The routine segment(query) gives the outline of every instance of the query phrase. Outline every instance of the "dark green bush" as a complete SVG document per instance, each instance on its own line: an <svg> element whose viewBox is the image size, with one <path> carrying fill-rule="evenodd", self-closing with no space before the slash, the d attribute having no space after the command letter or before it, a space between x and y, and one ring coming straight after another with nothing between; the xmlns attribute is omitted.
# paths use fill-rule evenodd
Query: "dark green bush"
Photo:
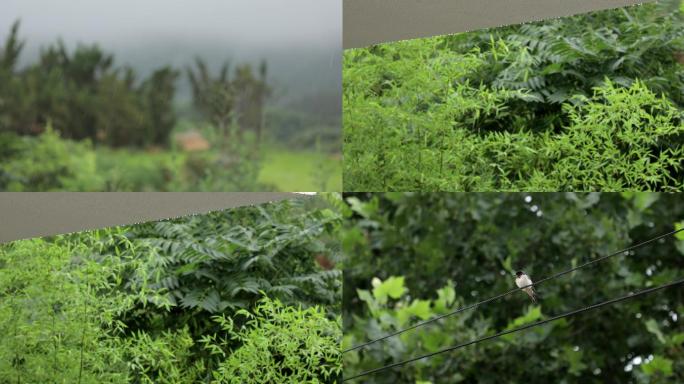
<svg viewBox="0 0 684 384"><path fill-rule="evenodd" d="M103 182L102 175L98 173L95 155L89 142L76 142L64 140L48 125L47 131L38 137L21 137L8 133L0 134L0 190L11 191L44 191L59 190L98 191L103 189Z"/></svg>
<svg viewBox="0 0 684 384"><path fill-rule="evenodd" d="M142 265L134 264L136 269L123 275L122 287L136 290L138 279L144 279L150 287L167 292L165 301L178 308L174 318L167 319L175 323L181 318L189 321L199 312L214 314L225 311L251 307L262 294L291 303L323 304L335 307L339 271L321 270L315 263L315 255L325 252L331 231L339 222L339 217L330 211L315 210L308 212L300 201L286 202L213 213L187 218L123 227L114 232L106 231L97 236L85 235L85 240L105 258L116 256L138 260Z"/></svg>
<svg viewBox="0 0 684 384"><path fill-rule="evenodd" d="M677 61L676 53L683 49L684 30L678 12L668 12L659 5L649 4L643 6L629 7L546 21L442 37L443 48L463 54L475 51L484 63L477 71L466 77L474 84L482 83L496 89L527 89L531 97L527 103L516 105L512 112L524 112L531 110L538 114L558 112L561 104L572 101L573 96L577 94L591 96L593 88L602 84L606 78L617 84L627 87L639 79L657 94L666 94L679 108L684 106L684 95L680 86L684 80L684 72ZM536 120L537 125L544 120Z"/></svg>
<svg viewBox="0 0 684 384"><path fill-rule="evenodd" d="M34 135L42 132L49 121L65 137L78 140L88 138L95 142L115 146L142 146L154 144L165 144L176 120L172 105L178 73L167 67L156 70L146 79L137 82L133 70L127 67L115 68L113 56L105 53L97 46L80 46L70 53L61 42L45 48L41 53L39 62L20 69L16 66L24 43L18 39L18 21L12 28L0 57L0 130L13 132L23 135Z"/></svg>
<svg viewBox="0 0 684 384"><path fill-rule="evenodd" d="M335 232L340 224L339 216L323 199L282 202L166 221L57 236L40 240L17 241L0 246L0 332L3 336L0 346L0 382L119 383L225 383L296 382L335 383L341 370L339 344L341 338L339 296L341 292L340 271L322 268L316 260L323 255L333 262L338 260ZM339 197L329 196L339 206Z"/></svg>
<svg viewBox="0 0 684 384"><path fill-rule="evenodd" d="M354 214L345 224L340 236L348 260L344 275L344 349L515 289L514 273L523 269L535 281L684 227L684 201L679 194L638 192L602 193L393 193L378 194L360 193L345 196ZM570 383L673 383L684 382L684 334L682 290L680 285L509 335L437 355L360 378L356 381L371 384L397 383ZM534 305L523 292L517 292L344 355L344 376L408 359L634 292L681 279L684 273L684 232L670 236L543 283L536 287L541 300Z"/></svg>

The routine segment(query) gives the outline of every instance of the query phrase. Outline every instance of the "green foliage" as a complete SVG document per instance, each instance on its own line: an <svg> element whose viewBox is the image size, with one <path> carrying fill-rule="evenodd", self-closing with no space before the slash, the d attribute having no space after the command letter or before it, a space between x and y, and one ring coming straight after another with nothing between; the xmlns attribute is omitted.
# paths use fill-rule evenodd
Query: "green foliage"
<svg viewBox="0 0 684 384"><path fill-rule="evenodd" d="M139 261L129 273L122 275L122 286L135 292L142 283L167 294L163 302L188 311L176 314L172 321L183 319L189 321L199 312L214 314L230 310L249 308L263 295L282 299L288 303L326 304L333 307L339 304L336 300L340 274L338 270L320 270L315 261L315 256L328 253L331 233L339 224L339 217L331 211L309 210L304 202L295 200L206 214L192 217L125 227L113 232L107 230L97 235L92 246L99 249L102 257L130 258Z"/></svg>
<svg viewBox="0 0 684 384"><path fill-rule="evenodd" d="M295 190L316 191L337 190L341 189L341 159L321 152L293 151L285 148L271 147L259 154L238 141L228 143L223 150L212 150L188 153L175 150L141 150L99 147L94 148L87 140L75 141L60 137L58 132L49 130L37 137L21 136L11 133L0 133L0 190L9 191L147 191L290 191Z"/></svg>
<svg viewBox="0 0 684 384"><path fill-rule="evenodd" d="M164 331L154 337L143 331L137 331L124 341L120 348L126 352L126 360L130 373L129 382L149 384L158 383L166 384L199 382L206 373L206 368L202 360L193 361L191 348L195 343L187 329L183 329L176 331Z"/></svg>
<svg viewBox="0 0 684 384"><path fill-rule="evenodd" d="M49 122L66 137L76 139L88 138L95 142L116 146L140 146L166 143L168 136L176 121L172 105L178 73L169 67L162 68L152 73L148 79L136 83L134 71L127 67L115 68L113 56L105 53L97 46L79 46L70 54L62 42L46 47L41 53L39 62L21 69L17 69L17 61L23 45L18 39L18 22L16 22L6 40L0 68L0 130L34 135L43 131L45 125Z"/></svg>
<svg viewBox="0 0 684 384"><path fill-rule="evenodd" d="M257 182L263 161L259 152L253 150L250 144L255 142L253 138L244 138L240 141L227 140L218 137L211 142L223 143L217 150L188 153L184 160L182 172L179 178L169 186L168 191L187 189L197 191L249 191L253 190L266 191L273 188L272 186ZM230 131L235 131L237 127L233 126Z"/></svg>
<svg viewBox="0 0 684 384"><path fill-rule="evenodd" d="M381 283L378 281L374 281L373 295L378 302L382 304L386 303L388 298L397 299L403 295L405 291L404 286L404 277L389 277L387 280Z"/></svg>
<svg viewBox="0 0 684 384"><path fill-rule="evenodd" d="M276 188L272 185L257 181L261 168L261 160L258 155L238 143L232 143L228 154L213 150L197 153L185 153L177 151L152 152L122 149L94 148L88 140L76 141L65 139L48 124L46 132L34 137L5 133L0 134L0 190L11 191L50 191L54 190L71 191L240 191L253 190L268 191Z"/></svg>
<svg viewBox="0 0 684 384"><path fill-rule="evenodd" d="M93 154L96 158L97 170L104 182L104 186L101 190L106 191L185 191L197 187L196 178L187 178L185 173L192 173L191 169L186 171L187 155L177 152L166 152L152 153L148 152L113 150L106 148L98 148Z"/></svg>
<svg viewBox="0 0 684 384"><path fill-rule="evenodd" d="M71 50L61 41L42 48L37 61L19 67L19 58L25 43L19 38L19 22L15 22L0 49L0 160L7 165L0 170L0 190L44 191L49 190L89 191L213 191L334 190L328 183L330 173L337 171L337 159L312 163L317 167L304 163L313 151L339 154L339 113L325 116L332 103L327 91L321 96L325 99L281 101L266 110L266 104L272 92L266 63L240 65L230 71L226 63L215 76L202 59L198 59L195 67L187 68L188 82L180 81L180 72L168 66L152 69L147 77L139 78L133 68L116 64L114 57L97 46L80 45ZM296 158L294 166L279 163L264 171L271 154L263 151L262 142L280 148L286 143L288 157ZM193 104L186 113L188 119L177 123L176 110L182 115L184 108L175 97L176 85L192 88ZM73 154L67 151L49 154L56 159L49 162L43 152L36 152L45 140L62 147L76 148ZM72 168L84 158L85 164L78 181L70 182ZM68 143L54 142L53 130ZM183 137L184 130L199 135ZM308 154L296 149L309 148ZM97 167L93 172L93 157ZM337 174L341 181L341 169Z"/></svg>
<svg viewBox="0 0 684 384"><path fill-rule="evenodd" d="M271 92L266 82L267 70L266 62L262 62L259 69L259 77L255 76L250 65L244 65L237 67L232 78L230 76L228 63L224 64L216 77L212 77L206 63L198 58L196 62L196 69L188 68L187 71L193 91L193 101L198 110L217 127L224 137L223 140L230 141L238 138L242 139L244 131L251 130L255 131L258 145L261 137L263 126L263 113L265 99ZM231 132L230 127L235 122L239 128L236 132ZM236 133L240 136L236 137L230 133Z"/></svg>
<svg viewBox="0 0 684 384"><path fill-rule="evenodd" d="M589 96L593 88L602 84L605 78L623 86L628 86L639 79L655 92L667 95L681 107L684 101L679 85L684 79L675 54L682 49L682 38L684 34L678 15L667 12L661 8L663 4L650 4L645 6L629 7L552 20L444 37L444 43L447 48L462 53L477 51L485 63L476 76L470 79L474 82L482 82L496 88L529 90L531 97L528 104L513 112L533 110L536 114L556 112L562 103L572 101L572 96L578 94Z"/></svg>
<svg viewBox="0 0 684 384"><path fill-rule="evenodd" d="M513 289L516 270L525 270L534 281L667 232L684 220L684 202L677 194L628 193L550 193L518 194L490 193L422 193L348 194L344 197L354 212L339 235L346 255L343 304L344 349ZM652 383L682 382L683 365L682 289L674 288L561 320L364 377L363 383L415 382L419 381L496 383L505 382L552 383L621 382ZM666 283L683 277L684 240L673 236L537 286L541 301L533 305L523 291L343 355L345 374L349 375L445 348L570 311L645 288Z"/></svg>
<svg viewBox="0 0 684 384"><path fill-rule="evenodd" d="M575 106L566 105L566 111L571 121L565 135L556 139L557 146L546 145L547 152L557 152L547 160L557 163L550 173L565 190L592 190L610 191L627 189L682 191L684 148L682 140L684 136L684 115L663 97L657 97L637 79L629 89L617 88L610 83L596 89L592 100L599 101ZM566 180L563 186L560 180Z"/></svg>
<svg viewBox="0 0 684 384"><path fill-rule="evenodd" d="M681 191L684 126L682 118L684 73L680 59L684 46L684 30L678 13L664 13L659 5L649 4L637 7L611 10L562 19L439 37L383 44L344 52L344 188L349 191L419 190L431 191L551 191L630 190Z"/></svg>
<svg viewBox="0 0 684 384"><path fill-rule="evenodd" d="M235 331L233 322L223 317L216 318L230 338L240 340L243 344L225 359L214 372L213 383L326 383L335 382L340 379L342 369L339 342L342 335L338 321L329 320L324 311L317 307L304 309L286 306L278 301L265 298L258 302L252 313L244 311L237 312L248 319L243 327ZM227 345L232 344L232 340L206 339L212 350L222 354Z"/></svg>
<svg viewBox="0 0 684 384"><path fill-rule="evenodd" d="M266 360L254 360L256 370L270 370L284 380L332 383L338 380L341 369L339 351L340 271L319 267L318 258L324 255L334 263L339 257L333 234L339 226L339 216L324 199L312 199L276 203L166 221L57 236L40 240L18 241L0 246L0 333L4 336L0 348L0 382L119 383L195 383L228 382L234 370L245 368L246 359L258 354ZM263 348L273 354L268 361ZM330 202L340 197L328 196Z"/></svg>
<svg viewBox="0 0 684 384"><path fill-rule="evenodd" d="M60 190L95 191L102 190L103 185L101 176L97 171L95 155L89 142L75 142L62 140L57 132L53 131L49 124L46 132L37 138L21 137L6 133L0 134L0 190L11 191L39 190L43 191Z"/></svg>
<svg viewBox="0 0 684 384"><path fill-rule="evenodd" d="M116 318L131 303L120 295L96 295L99 290L107 289L108 266L96 264L89 260L71 259L68 249L39 240L17 242L0 247L0 332L4 336L0 348L0 382L49 382L72 383L122 382L125 377L125 366L122 353L113 337L122 326Z"/></svg>
<svg viewBox="0 0 684 384"><path fill-rule="evenodd" d="M322 97L329 96L322 101L315 98L307 99L306 104L300 107L308 109L319 104L324 111L318 110L312 110L308 113L300 112L291 107L279 109L275 108L268 108L265 113L267 122L265 128L269 136L280 142L286 143L291 147L298 149L306 149L315 148L318 141L325 153L340 153L342 140L341 122L339 117L341 108L339 100L335 103L339 110L326 109L326 104L333 104L330 95L322 95ZM334 92L329 92L338 97Z"/></svg>

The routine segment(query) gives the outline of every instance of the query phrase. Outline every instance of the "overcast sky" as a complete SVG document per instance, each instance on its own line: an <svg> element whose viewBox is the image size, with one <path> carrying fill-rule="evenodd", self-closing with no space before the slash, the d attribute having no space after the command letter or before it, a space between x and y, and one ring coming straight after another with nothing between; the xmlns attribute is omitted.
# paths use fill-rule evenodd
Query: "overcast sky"
<svg viewBox="0 0 684 384"><path fill-rule="evenodd" d="M116 0L1 0L0 13L0 36L6 36L9 27L16 18L21 18L21 36L27 39L29 44L52 42L61 36L69 46L78 42L118 46L140 39L203 39L220 40L242 48L255 48L284 45L297 41L307 44L326 45L341 45L341 0Z"/></svg>

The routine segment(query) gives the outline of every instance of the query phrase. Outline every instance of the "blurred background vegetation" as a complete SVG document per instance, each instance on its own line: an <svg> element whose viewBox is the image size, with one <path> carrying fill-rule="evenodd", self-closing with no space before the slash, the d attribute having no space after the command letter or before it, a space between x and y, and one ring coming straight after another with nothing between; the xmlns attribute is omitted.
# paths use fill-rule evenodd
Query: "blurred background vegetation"
<svg viewBox="0 0 684 384"><path fill-rule="evenodd" d="M341 224L339 195L321 195L161 221L0 244L0 382L47 383L291 383L308 382L331 383L340 378L341 300L341 271L336 268L341 256L337 232Z"/></svg>
<svg viewBox="0 0 684 384"><path fill-rule="evenodd" d="M271 42L240 42L239 35L217 31L214 36L203 36L199 31L172 29L174 35L164 35L163 20L150 20L148 25L130 21L128 27L142 34L133 39L123 30L118 37L108 37L102 32L69 26L99 17L90 6L83 5L82 16L65 16L62 8L54 19L63 21L61 27L41 26L41 6L28 4L11 6L1 20L6 21L16 7L15 23L1 24L0 61L0 190L22 191L39 190L105 191L130 190L176 191L181 190L225 191L282 190L312 191L341 190L341 136L340 65L336 43L325 34L300 41L286 41L293 32L285 30ZM254 18L250 10L259 4L247 6L218 6ZM179 16L199 29L204 21L198 16ZM168 19L180 17L173 12L186 8L170 5ZM102 5L117 13L126 3L115 7ZM225 22L239 20L232 14Z"/></svg>
<svg viewBox="0 0 684 384"><path fill-rule="evenodd" d="M514 288L514 273L521 269L537 280L684 226L684 201L676 194L640 193L378 193L344 194L348 206L341 240L345 257L343 305L344 349L507 291ZM364 377L357 381L366 383L502 383L672 383L684 381L684 289L679 286L596 310ZM541 301L535 306L524 293L515 294L344 355L344 374L350 375L488 335L684 277L684 235L680 233L537 286Z"/></svg>

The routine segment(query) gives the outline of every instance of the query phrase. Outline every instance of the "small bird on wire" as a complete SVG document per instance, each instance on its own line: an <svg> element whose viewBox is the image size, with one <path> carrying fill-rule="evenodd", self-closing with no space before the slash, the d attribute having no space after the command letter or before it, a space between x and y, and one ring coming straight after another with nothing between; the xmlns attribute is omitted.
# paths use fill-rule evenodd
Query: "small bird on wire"
<svg viewBox="0 0 684 384"><path fill-rule="evenodd" d="M516 271L516 277L515 281L516 285L529 295L533 302L533 303L537 303L537 295L535 291L533 286L528 286L533 283L532 281L526 273L522 271Z"/></svg>

